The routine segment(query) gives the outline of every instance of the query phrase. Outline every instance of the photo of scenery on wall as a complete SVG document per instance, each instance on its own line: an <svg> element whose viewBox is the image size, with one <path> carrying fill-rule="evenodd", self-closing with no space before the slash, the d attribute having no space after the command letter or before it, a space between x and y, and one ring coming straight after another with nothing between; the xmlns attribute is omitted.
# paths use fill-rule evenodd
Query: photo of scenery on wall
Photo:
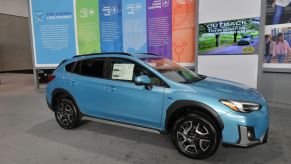
<svg viewBox="0 0 291 164"><path fill-rule="evenodd" d="M291 64L291 47L290 49L291 41L291 0L268 0L267 3L266 17L265 38L264 62L268 64ZM276 68L281 68L281 66L279 65L275 65Z"/></svg>
<svg viewBox="0 0 291 164"><path fill-rule="evenodd" d="M248 19L243 19L223 21L209 23L201 24L199 26L199 55L236 55L251 54L255 54L258 52L259 40L259 30L260 18L246 18Z"/></svg>

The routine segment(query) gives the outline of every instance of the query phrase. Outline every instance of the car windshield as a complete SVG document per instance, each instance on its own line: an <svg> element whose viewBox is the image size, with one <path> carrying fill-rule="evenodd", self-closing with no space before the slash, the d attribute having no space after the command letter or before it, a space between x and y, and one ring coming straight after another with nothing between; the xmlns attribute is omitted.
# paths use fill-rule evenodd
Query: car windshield
<svg viewBox="0 0 291 164"><path fill-rule="evenodd" d="M176 82L183 83L193 83L204 79L205 77L206 76L198 75L187 69L167 59L163 58L142 58L143 61L152 67L163 75L167 78L172 80Z"/></svg>

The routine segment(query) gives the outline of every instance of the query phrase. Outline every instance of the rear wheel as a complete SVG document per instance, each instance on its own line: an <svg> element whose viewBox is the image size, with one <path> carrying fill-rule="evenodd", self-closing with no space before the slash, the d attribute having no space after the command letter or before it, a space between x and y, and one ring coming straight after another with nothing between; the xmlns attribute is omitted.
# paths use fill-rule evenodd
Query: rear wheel
<svg viewBox="0 0 291 164"><path fill-rule="evenodd" d="M182 117L176 121L173 127L171 132L172 140L175 146L179 152L186 156L190 158L197 159L201 159L206 158L210 156L215 153L218 147L220 142L219 133L215 127L212 122L199 115L195 114L189 114Z"/></svg>
<svg viewBox="0 0 291 164"><path fill-rule="evenodd" d="M63 96L58 96L58 97L54 105L55 117L58 123L62 128L67 129L71 129L75 128L80 124L81 120L81 115L75 103L69 97L62 95Z"/></svg>

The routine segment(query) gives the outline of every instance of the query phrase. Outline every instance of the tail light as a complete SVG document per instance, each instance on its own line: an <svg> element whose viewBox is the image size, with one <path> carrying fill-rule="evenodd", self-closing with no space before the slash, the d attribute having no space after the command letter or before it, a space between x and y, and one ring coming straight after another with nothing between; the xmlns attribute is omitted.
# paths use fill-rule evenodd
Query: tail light
<svg viewBox="0 0 291 164"><path fill-rule="evenodd" d="M48 78L48 83L49 83L55 79L55 75L49 75Z"/></svg>

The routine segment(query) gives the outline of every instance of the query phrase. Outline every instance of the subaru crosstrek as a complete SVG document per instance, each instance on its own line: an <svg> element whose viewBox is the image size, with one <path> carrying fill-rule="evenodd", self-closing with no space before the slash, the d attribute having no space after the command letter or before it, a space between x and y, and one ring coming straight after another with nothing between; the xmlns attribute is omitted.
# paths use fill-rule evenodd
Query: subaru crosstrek
<svg viewBox="0 0 291 164"><path fill-rule="evenodd" d="M69 129L76 128L85 117L109 121L120 124L124 124L145 129L155 130L161 133L167 133L171 136L173 143L179 152L190 158L199 159L209 157L216 151L220 144L241 147L250 147L266 143L268 139L269 116L267 102L261 94L255 89L242 84L197 74L165 58L152 54L105 53L76 56L61 63L49 78L46 95L48 106L54 111L56 120L62 128Z"/></svg>

